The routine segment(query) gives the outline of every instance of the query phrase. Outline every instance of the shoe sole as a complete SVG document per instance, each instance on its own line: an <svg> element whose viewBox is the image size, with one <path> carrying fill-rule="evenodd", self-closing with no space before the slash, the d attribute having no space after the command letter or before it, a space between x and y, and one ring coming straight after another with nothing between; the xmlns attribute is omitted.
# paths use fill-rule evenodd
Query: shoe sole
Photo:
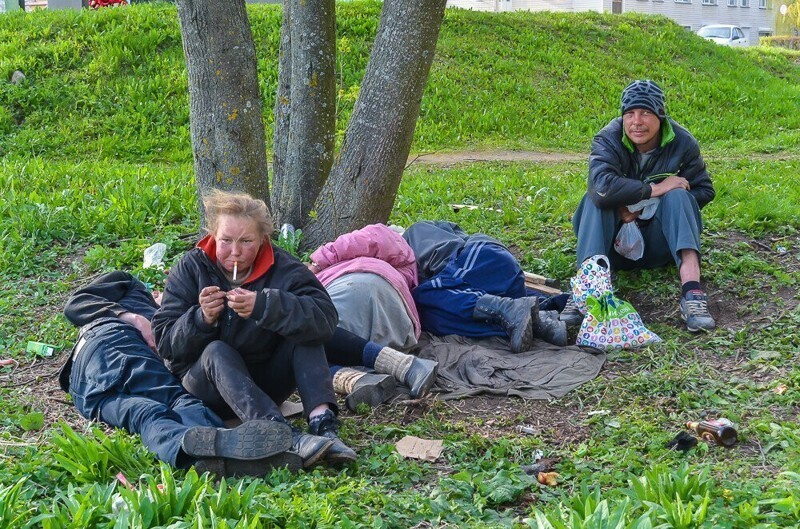
<svg viewBox="0 0 800 529"><path fill-rule="evenodd" d="M691 327L689 326L687 317L682 313L681 312L681 316L682 320L686 323L687 330L694 333L699 332L708 332L712 331L715 327L715 326L709 329L704 328L700 327Z"/></svg>
<svg viewBox="0 0 800 529"><path fill-rule="evenodd" d="M263 477L274 469L285 468L292 472L296 472L303 468L302 458L296 454L288 452L283 452L269 457L249 461L232 459L216 458L202 459L193 466L198 474L209 472L219 477L235 477L250 476Z"/></svg>
<svg viewBox="0 0 800 529"><path fill-rule="evenodd" d="M396 392L396 382L392 376L386 375L380 382L372 384L366 384L355 388L351 393L346 396L345 401L346 407L351 411L356 411L356 407L361 403L365 403L372 408L390 399Z"/></svg>
<svg viewBox="0 0 800 529"><path fill-rule="evenodd" d="M291 448L291 428L285 423L267 420L252 420L232 429L220 429L212 427L193 427L187 431L182 442L183 449L188 455L196 457L219 458L226 458L238 460L254 460L267 458L286 451Z"/></svg>

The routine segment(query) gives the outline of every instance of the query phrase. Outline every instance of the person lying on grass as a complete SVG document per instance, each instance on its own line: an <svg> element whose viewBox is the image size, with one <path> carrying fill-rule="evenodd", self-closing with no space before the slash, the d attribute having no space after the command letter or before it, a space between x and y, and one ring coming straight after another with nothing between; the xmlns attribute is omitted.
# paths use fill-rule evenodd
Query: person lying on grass
<svg viewBox="0 0 800 529"><path fill-rule="evenodd" d="M89 420L96 420L141 436L143 444L160 459L180 469L194 466L198 473L209 471L221 476L245 475L262 476L275 466L299 468L299 463L283 453L291 447L291 430L286 424L260 420L248 421L233 429L227 429L218 415L186 391L154 352L155 345L150 321L158 306L159 296L153 296L142 282L126 272L116 271L101 276L74 293L67 302L63 313L71 323L80 327L79 338L58 375L61 388L70 394L79 413Z"/></svg>
<svg viewBox="0 0 800 529"><path fill-rule="evenodd" d="M573 218L574 231L577 237L577 265L596 255L607 255L612 268L626 269L663 267L674 261L677 267L681 283L680 313L690 332L707 331L715 328L715 322L707 307L707 296L700 285L700 235L702 228L701 209L714 198L715 192L697 141L689 132L667 116L663 91L654 81L637 79L623 90L621 101L621 117L614 119L594 137L589 162L588 187ZM634 260L621 255L614 249L615 239L622 226L629 223L636 223L644 241L643 255Z"/></svg>
<svg viewBox="0 0 800 529"><path fill-rule="evenodd" d="M383 224L373 224L341 236L317 249L311 256L310 270L315 273L330 295L340 317L334 338L325 344L326 357L330 365L335 391L345 395L346 406L353 411L360 402L373 407L395 396L395 384L405 385L412 399L424 396L434 384L438 366L436 362L404 353L416 346L420 333L420 324L411 291L417 284L417 271L413 251L400 234ZM376 371L367 374L361 367Z"/></svg>
<svg viewBox="0 0 800 529"><path fill-rule="evenodd" d="M523 272L517 260L502 243L484 234L467 235L457 224L445 221L419 221L408 228L403 235L415 254L420 283L412 292L423 330L439 335L454 335L477 338L493 336L507 337L512 352L518 353L530 350L535 337L553 344L563 346L567 344L566 322L560 321L557 311L539 311L539 298L527 295Z"/></svg>
<svg viewBox="0 0 800 529"><path fill-rule="evenodd" d="M323 460L333 463L355 462L356 454L338 438L338 408L323 344L333 336L338 320L336 310L327 293L311 271L287 252L271 243L272 219L265 203L246 194L214 190L203 198L208 234L171 269L166 281L161 307L153 316L153 330L159 354L189 392L200 399L226 420L235 417L244 422L256 419L288 424L279 407L295 390L299 393L308 423L308 434L292 426L292 452L302 457L305 468Z"/></svg>

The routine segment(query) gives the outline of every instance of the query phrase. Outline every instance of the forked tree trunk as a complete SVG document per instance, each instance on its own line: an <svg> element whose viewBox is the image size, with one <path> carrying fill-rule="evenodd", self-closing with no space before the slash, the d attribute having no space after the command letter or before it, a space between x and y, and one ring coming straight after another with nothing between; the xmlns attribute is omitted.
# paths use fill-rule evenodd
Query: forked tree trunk
<svg viewBox="0 0 800 529"><path fill-rule="evenodd" d="M443 17L446 0L385 0L377 34L365 76L337 161L317 201L315 221L304 228L304 247L313 248L342 234L375 222L386 222L391 212L410 148Z"/></svg>
<svg viewBox="0 0 800 529"><path fill-rule="evenodd" d="M332 165L335 133L335 79L334 74L336 47L334 0L285 0L281 37L278 91L275 109L275 145L273 187L273 211L278 222L301 226L305 223Z"/></svg>
<svg viewBox="0 0 800 529"><path fill-rule="evenodd" d="M255 49L244 0L177 0L177 5L184 51L187 65L190 102L190 125L196 183L200 194L211 188L244 191L269 203L267 162Z"/></svg>

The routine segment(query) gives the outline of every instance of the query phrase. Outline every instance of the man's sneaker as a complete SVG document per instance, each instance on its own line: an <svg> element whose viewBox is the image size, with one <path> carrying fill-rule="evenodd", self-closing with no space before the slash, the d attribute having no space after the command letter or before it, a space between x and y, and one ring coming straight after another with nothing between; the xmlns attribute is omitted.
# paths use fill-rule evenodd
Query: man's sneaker
<svg viewBox="0 0 800 529"><path fill-rule="evenodd" d="M570 295L564 308L559 315L559 320L564 322L568 328L573 328L578 327L583 323L584 316L577 307L572 296Z"/></svg>
<svg viewBox="0 0 800 529"><path fill-rule="evenodd" d="M292 446L291 428L283 422L268 420L250 420L233 429L198 426L189 428L184 435L181 442L181 446L184 452L191 457L200 458L227 458L239 460L254 460L266 458L288 450Z"/></svg>
<svg viewBox="0 0 800 529"><path fill-rule="evenodd" d="M356 461L357 457L356 452L347 446L338 436L338 428L339 422L332 410L328 409L323 413L314 417L309 420L309 431L312 435L319 436L330 439L333 443L325 455L326 460L335 464L343 464Z"/></svg>
<svg viewBox="0 0 800 529"><path fill-rule="evenodd" d="M294 473L304 467L302 459L299 455L289 452L284 452L265 458L247 461L227 458L207 458L198 460L193 466L198 475L208 472L218 477L237 477L248 476L263 477L273 469L280 468L286 468Z"/></svg>
<svg viewBox="0 0 800 529"><path fill-rule="evenodd" d="M701 290L693 290L686 293L686 296L681 298L680 305L681 318L686 322L687 328L690 332L709 331L715 328L715 321L708 310L707 301L707 295Z"/></svg>

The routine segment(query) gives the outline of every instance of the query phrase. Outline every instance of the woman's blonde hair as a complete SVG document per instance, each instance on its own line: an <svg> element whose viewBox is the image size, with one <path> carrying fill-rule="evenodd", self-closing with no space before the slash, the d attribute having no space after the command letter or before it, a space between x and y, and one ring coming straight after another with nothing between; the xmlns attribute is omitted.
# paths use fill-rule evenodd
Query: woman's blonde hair
<svg viewBox="0 0 800 529"><path fill-rule="evenodd" d="M248 218L254 220L259 231L265 239L270 237L274 231L273 220L267 206L263 200L253 198L247 194L228 192L217 189L213 189L203 195L203 201L207 226L206 231L213 234L218 229L218 223L220 215L228 215L241 218Z"/></svg>

